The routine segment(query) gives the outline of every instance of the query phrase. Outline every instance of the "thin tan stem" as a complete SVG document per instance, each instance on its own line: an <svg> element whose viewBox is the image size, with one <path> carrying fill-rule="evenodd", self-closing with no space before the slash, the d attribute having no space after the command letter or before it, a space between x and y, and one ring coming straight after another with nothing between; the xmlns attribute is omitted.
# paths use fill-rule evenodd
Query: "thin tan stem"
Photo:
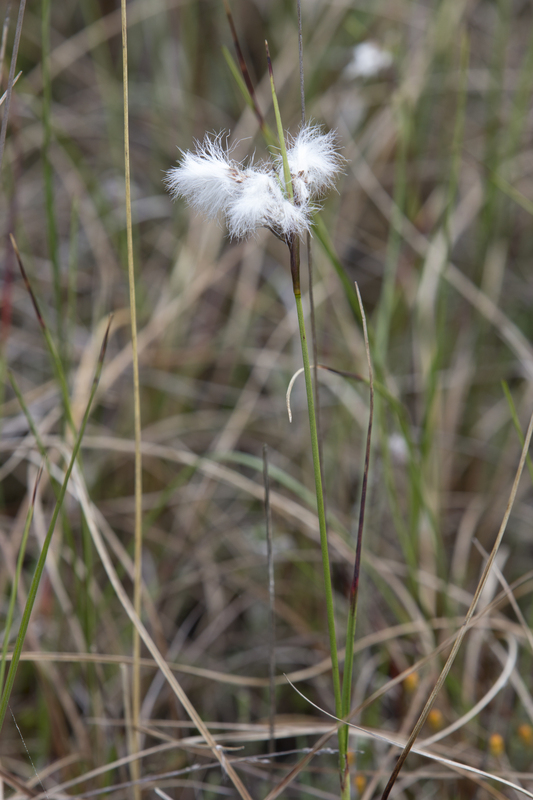
<svg viewBox="0 0 533 800"><path fill-rule="evenodd" d="M134 607L136 615L141 618L141 593L142 527L142 467L141 444L141 424L136 310L135 281L132 230L130 172L129 129L127 27L126 8L126 0L121 0L122 43L123 53L123 84L124 130L125 186L127 236L127 252L132 346L135 447L135 514L134 555ZM135 750L140 749L140 736L138 731L141 702L140 671L140 636L137 628L134 624L133 629L132 721L133 730L132 741ZM132 761L132 778L135 782L139 777L139 761ZM134 798L140 800L141 793L139 785L134 785Z"/></svg>

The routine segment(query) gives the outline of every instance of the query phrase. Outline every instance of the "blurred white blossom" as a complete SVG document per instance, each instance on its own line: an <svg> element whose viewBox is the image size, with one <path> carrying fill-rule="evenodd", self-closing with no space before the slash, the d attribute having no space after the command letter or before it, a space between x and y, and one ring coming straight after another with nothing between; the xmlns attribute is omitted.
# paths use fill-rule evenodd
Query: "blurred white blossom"
<svg viewBox="0 0 533 800"><path fill-rule="evenodd" d="M343 72L344 77L348 79L365 78L373 77L391 66L393 62L393 58L391 53L383 49L377 44L371 41L366 41L357 45L353 48L351 61L348 63Z"/></svg>
<svg viewBox="0 0 533 800"><path fill-rule="evenodd" d="M235 238L244 238L250 235L259 227L267 227L286 242L292 236L299 236L309 229L312 216L316 209L315 201L334 184L335 177L341 170L344 160L338 152L335 134L331 132L324 134L318 126L308 125L303 127L297 136L289 141L287 153L295 199L290 198L285 186L281 156L269 161L246 167L230 158L231 148L224 147L221 134L212 138L206 135L202 143L197 142L195 152L182 152L183 157L180 164L167 172L165 181L172 198L182 197L194 208L209 217L224 216L230 235Z"/></svg>
<svg viewBox="0 0 533 800"><path fill-rule="evenodd" d="M399 433L393 433L389 438L388 442L390 454L397 465L405 465L408 463L409 451L408 445L403 435Z"/></svg>

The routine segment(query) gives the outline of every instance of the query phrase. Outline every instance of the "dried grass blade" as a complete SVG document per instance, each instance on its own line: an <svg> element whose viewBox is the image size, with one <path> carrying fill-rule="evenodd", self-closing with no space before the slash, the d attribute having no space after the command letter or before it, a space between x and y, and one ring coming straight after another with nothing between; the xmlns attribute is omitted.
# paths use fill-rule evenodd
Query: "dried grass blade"
<svg viewBox="0 0 533 800"><path fill-rule="evenodd" d="M74 477L77 487L78 495L93 541L112 586L123 608L138 632L140 637L144 643L164 675L172 690L199 731L226 773L233 783L243 800L252 800L244 785L229 762L225 758L222 751L172 672L149 633L137 614L119 579L106 548L100 532L96 524L85 484L80 473L76 470Z"/></svg>
<svg viewBox="0 0 533 800"><path fill-rule="evenodd" d="M439 678L401 754L382 795L382 800L386 800L418 735L449 672L461 645L487 580L505 532L516 495L528 452L533 432L533 414L530 421L521 455L505 513L494 545L478 585L471 604L453 647Z"/></svg>

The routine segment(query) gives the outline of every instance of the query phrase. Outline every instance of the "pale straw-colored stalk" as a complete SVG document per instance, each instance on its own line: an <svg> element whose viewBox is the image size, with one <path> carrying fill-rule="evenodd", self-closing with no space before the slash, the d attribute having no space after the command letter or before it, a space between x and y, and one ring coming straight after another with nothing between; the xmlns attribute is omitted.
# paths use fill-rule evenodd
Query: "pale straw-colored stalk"
<svg viewBox="0 0 533 800"><path fill-rule="evenodd" d="M135 276L133 254L130 167L129 132L127 21L126 10L126 0L121 0L121 9L123 64L124 149L125 171L125 191L128 271L132 349L134 418L135 452L135 512L134 545L134 607L136 615L141 618L141 574L142 552L142 467L141 444L141 423L138 354L136 311ZM131 740L136 750L140 748L139 722L141 703L140 668L140 637L137 628L133 625L132 719L133 733ZM132 780L139 779L139 761L135 760L131 766ZM134 785L134 797L139 800L141 793L139 785Z"/></svg>

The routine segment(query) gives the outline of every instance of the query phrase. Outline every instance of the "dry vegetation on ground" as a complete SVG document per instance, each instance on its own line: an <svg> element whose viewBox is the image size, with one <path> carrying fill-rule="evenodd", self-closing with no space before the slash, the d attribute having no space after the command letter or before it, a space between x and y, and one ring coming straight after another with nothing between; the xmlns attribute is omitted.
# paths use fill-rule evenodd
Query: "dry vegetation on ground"
<svg viewBox="0 0 533 800"><path fill-rule="evenodd" d="M376 405L354 666L354 723L404 742L432 689L463 620L505 513L533 403L532 229L533 191L533 17L530 3L517 1L302 0L307 117L337 131L348 166L321 213L350 286L357 279L367 313L376 381ZM133 234L139 344L143 484L142 617L150 636L254 799L266 796L328 729L334 709L303 378L292 393L293 423L288 422L284 393L301 360L286 248L265 229L247 242L229 242L222 227L169 200L162 182L165 171L207 131L228 131L238 159L267 153L254 114L245 105L220 48L233 46L223 4L216 0L130 0L128 37ZM133 797L129 782L139 776L144 797L154 797L154 785L176 798L238 796L147 649L142 647L140 768L131 767L132 626L110 578L110 568L132 598L135 518L132 360L126 250L120 9L113 0L65 0L53 4L29 2L25 10L1 171L2 262L0 500L0 631L4 626L28 509L34 512L16 600L10 651L73 443L84 414L109 313L114 315L98 391L50 548L0 739L0 785L10 800L31 796L45 787L49 797ZM526 469L478 613L417 743L435 737L431 752L483 771L478 777L412 753L394 786L394 797L479 798L521 796L484 774L499 776L533 793L532 477ZM344 634L360 495L369 400L367 384L322 369L319 374L330 542L339 642ZM295 133L300 119L296 2L233 0L232 13L265 117L274 126L263 44L269 40L284 126ZM315 235L312 248L319 362L335 369L367 376L361 321L330 258ZM276 585L276 758L269 759L269 608L262 467L264 443L269 451ZM352 738L354 795L379 798L399 750L361 732ZM317 754L284 791L284 797L337 797L336 756L327 750ZM356 43L372 39L392 54L393 64L372 77L355 77L346 70ZM65 396L7 234L12 232L69 385ZM7 88L19 4L12 1L0 93ZM28 424L29 414L49 457L33 505L31 500L42 455ZM24 413L7 371L25 398ZM316 707L286 682L285 673Z"/></svg>

